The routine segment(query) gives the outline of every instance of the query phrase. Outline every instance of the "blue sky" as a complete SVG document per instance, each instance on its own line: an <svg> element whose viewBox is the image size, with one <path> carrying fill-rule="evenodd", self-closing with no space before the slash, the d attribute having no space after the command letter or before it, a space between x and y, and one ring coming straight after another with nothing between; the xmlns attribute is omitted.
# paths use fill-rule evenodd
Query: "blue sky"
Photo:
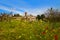
<svg viewBox="0 0 60 40"><path fill-rule="evenodd" d="M55 8L60 9L60 0L0 0L0 12L11 12L12 11L14 13L18 13L22 15L25 13L23 12L28 12L28 14L30 14L35 15L44 13L47 9L51 7Z"/></svg>

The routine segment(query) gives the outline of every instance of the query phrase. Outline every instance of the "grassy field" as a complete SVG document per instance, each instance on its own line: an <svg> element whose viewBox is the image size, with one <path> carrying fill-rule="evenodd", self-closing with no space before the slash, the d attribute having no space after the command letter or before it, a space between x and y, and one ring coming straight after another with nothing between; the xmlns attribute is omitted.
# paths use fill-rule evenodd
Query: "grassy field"
<svg viewBox="0 0 60 40"><path fill-rule="evenodd" d="M39 22L35 21L33 22L23 21L19 21L13 20L15 21L7 22L0 22L0 40L60 40L60 23L56 22L57 23L53 23L45 22L41 20Z"/></svg>

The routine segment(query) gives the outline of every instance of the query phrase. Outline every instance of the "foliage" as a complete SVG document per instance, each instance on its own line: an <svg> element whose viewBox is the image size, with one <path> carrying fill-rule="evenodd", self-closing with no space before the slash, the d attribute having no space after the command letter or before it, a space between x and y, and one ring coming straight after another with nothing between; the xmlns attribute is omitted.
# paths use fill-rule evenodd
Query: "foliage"
<svg viewBox="0 0 60 40"><path fill-rule="evenodd" d="M41 16L42 21L43 19L44 21L45 16L43 13Z"/></svg>
<svg viewBox="0 0 60 40"><path fill-rule="evenodd" d="M41 16L39 15L37 15L36 19L39 20L41 19Z"/></svg>
<svg viewBox="0 0 60 40"><path fill-rule="evenodd" d="M18 17L22 15L16 14L13 15L16 17Z"/></svg>
<svg viewBox="0 0 60 40"><path fill-rule="evenodd" d="M37 15L36 19L39 20L41 19L44 20L45 16L44 14L41 14L41 16L39 15Z"/></svg>

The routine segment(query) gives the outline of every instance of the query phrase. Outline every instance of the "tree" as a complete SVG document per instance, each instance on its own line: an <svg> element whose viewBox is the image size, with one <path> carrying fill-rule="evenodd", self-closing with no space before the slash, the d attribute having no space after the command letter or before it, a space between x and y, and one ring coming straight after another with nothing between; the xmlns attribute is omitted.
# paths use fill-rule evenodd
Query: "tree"
<svg viewBox="0 0 60 40"><path fill-rule="evenodd" d="M39 20L41 19L41 16L39 15L37 15L36 19Z"/></svg>
<svg viewBox="0 0 60 40"><path fill-rule="evenodd" d="M47 10L49 11L45 12L47 13L46 17L47 16L46 18L51 22L56 22L60 21L60 12L56 9L51 8Z"/></svg>
<svg viewBox="0 0 60 40"><path fill-rule="evenodd" d="M41 16L42 21L43 19L44 21L45 16L43 13Z"/></svg>
<svg viewBox="0 0 60 40"><path fill-rule="evenodd" d="M17 14L14 14L14 16L19 17L21 15Z"/></svg>

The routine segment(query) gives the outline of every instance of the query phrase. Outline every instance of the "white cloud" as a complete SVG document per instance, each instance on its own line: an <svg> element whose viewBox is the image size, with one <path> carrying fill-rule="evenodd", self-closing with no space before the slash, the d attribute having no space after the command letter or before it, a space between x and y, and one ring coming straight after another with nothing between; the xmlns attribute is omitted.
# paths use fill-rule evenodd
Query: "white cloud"
<svg viewBox="0 0 60 40"><path fill-rule="evenodd" d="M4 6L0 6L0 9L4 10L15 13L18 13L22 15L23 13L23 12L16 10L12 8L9 8Z"/></svg>
<svg viewBox="0 0 60 40"><path fill-rule="evenodd" d="M0 9L9 11L10 13L12 11L14 13L19 13L20 15L24 15L24 12L27 12L29 14L35 15L35 16L39 14L39 15L45 12L48 8L49 7L37 8L31 9L23 8L19 8L20 9L25 11L23 12L18 10L18 8L16 9L14 8L9 8L4 6L0 6Z"/></svg>
<svg viewBox="0 0 60 40"><path fill-rule="evenodd" d="M27 11L29 15L30 14L35 15L35 16L39 14L39 15L44 13L47 9L48 8L36 8L34 9L25 9L26 13Z"/></svg>

